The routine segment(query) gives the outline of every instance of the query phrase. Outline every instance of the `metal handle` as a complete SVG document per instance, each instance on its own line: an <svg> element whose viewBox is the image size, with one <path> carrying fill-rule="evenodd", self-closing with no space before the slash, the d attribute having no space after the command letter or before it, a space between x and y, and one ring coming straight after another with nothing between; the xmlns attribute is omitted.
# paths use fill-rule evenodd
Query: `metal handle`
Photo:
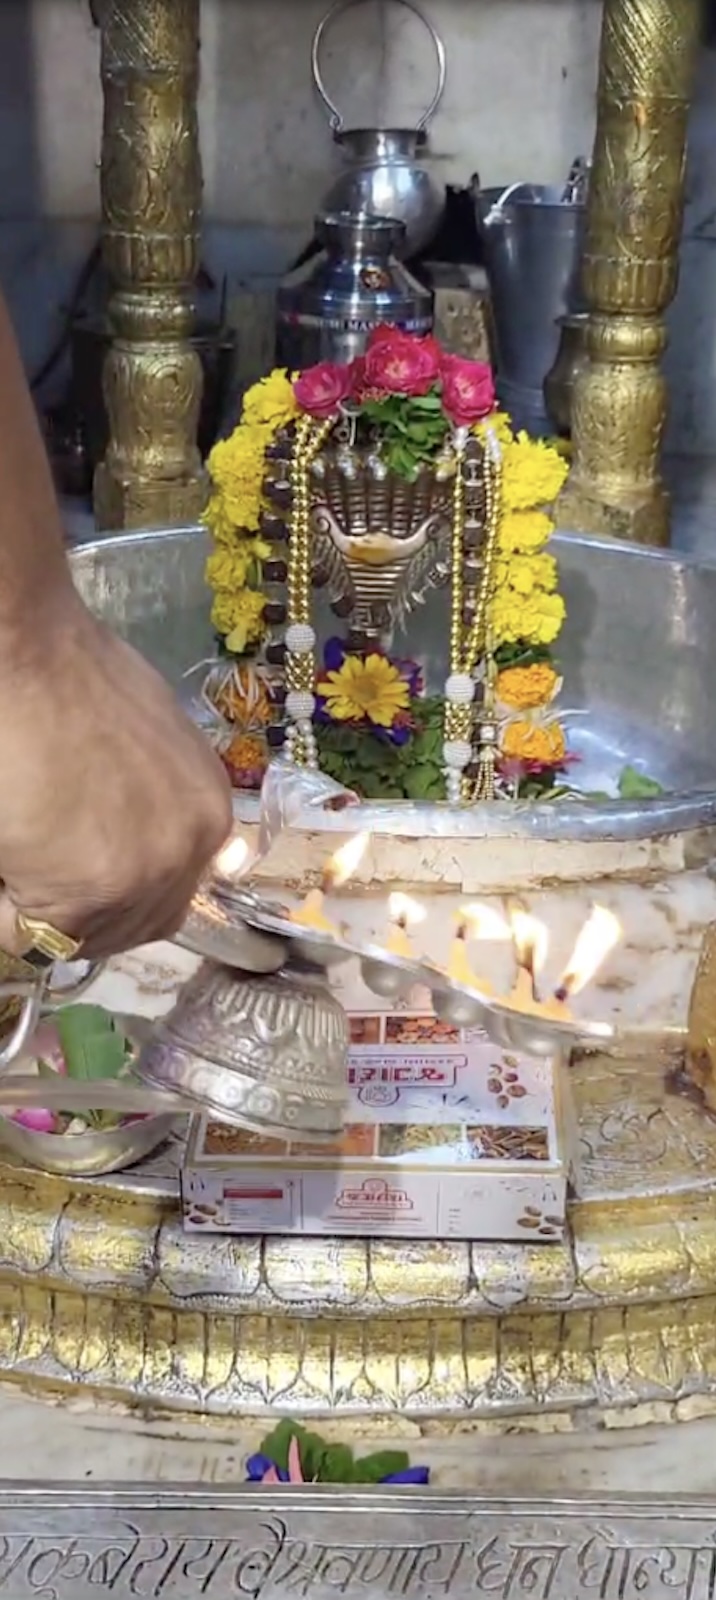
<svg viewBox="0 0 716 1600"><path fill-rule="evenodd" d="M359 3L363 0L336 0L318 25L313 38L311 60L314 83L330 115L330 126L334 135L340 133L344 126L343 118L327 92L320 69L320 48L326 28L338 16ZM438 85L432 101L417 124L417 132L423 132L433 117L443 95L446 79L446 54L442 39L414 0L395 0L395 4L401 4L421 21L430 34L435 49L438 66Z"/></svg>
<svg viewBox="0 0 716 1600"><path fill-rule="evenodd" d="M19 1017L13 1031L0 1047L0 1074L21 1054L40 1019L44 986L43 979L34 979L11 981L0 984L0 1000L22 999L23 1003Z"/></svg>
<svg viewBox="0 0 716 1600"><path fill-rule="evenodd" d="M51 1012L65 1005L73 1003L88 990L105 968L106 962L92 962L82 963L78 961L68 965L86 965L87 970L75 980L62 985L53 986L52 981L53 967L49 969L49 976L41 994L41 1011Z"/></svg>
<svg viewBox="0 0 716 1600"><path fill-rule="evenodd" d="M504 220L504 207L514 194L524 188L528 187L527 183L523 180L508 185L498 199L491 207L484 220L484 226L489 227L495 222Z"/></svg>
<svg viewBox="0 0 716 1600"><path fill-rule="evenodd" d="M12 1032L0 1046L0 1074L23 1052L43 1014L50 1013L63 1005L71 1003L84 993L103 969L104 963L89 963L86 972L73 983L53 988L51 981L52 968L33 977L21 978L0 983L0 1000L23 1000L19 1017Z"/></svg>

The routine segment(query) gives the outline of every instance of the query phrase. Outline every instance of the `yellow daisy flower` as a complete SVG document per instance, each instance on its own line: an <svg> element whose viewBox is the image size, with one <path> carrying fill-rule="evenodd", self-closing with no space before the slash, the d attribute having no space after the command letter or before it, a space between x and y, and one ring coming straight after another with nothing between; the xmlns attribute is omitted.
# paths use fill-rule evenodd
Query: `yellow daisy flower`
<svg viewBox="0 0 716 1600"><path fill-rule="evenodd" d="M360 720L366 719L377 726L391 728L398 713L409 708L409 686L397 667L380 655L372 654L364 658L347 656L340 669L328 672L325 678L317 684L317 693L325 699L327 712L336 721Z"/></svg>

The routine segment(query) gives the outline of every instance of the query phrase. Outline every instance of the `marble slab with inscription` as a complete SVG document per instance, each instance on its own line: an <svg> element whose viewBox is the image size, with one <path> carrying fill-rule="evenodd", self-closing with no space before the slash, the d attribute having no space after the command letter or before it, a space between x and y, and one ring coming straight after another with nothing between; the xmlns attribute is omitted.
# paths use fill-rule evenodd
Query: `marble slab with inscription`
<svg viewBox="0 0 716 1600"><path fill-rule="evenodd" d="M605 1600L713 1600L716 1584L716 1501L478 1499L469 1496L393 1490L281 1489L206 1490L195 1488L129 1491L91 1486L65 1490L5 1487L0 1493L0 1595L15 1600L31 1595L47 1600L140 1597L273 1600L294 1596L430 1600L492 1594L503 1600L572 1600L582 1594Z"/></svg>

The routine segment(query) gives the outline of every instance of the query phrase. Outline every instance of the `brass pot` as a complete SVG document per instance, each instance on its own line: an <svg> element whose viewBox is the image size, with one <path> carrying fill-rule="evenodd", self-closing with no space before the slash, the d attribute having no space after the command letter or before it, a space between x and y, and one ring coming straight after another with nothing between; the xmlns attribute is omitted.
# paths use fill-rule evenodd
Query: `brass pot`
<svg viewBox="0 0 716 1600"><path fill-rule="evenodd" d="M564 315L558 319L561 335L556 357L553 364L544 381L544 399L549 416L556 433L561 437L570 438L572 400L576 379L589 360L586 344L586 332L590 314L582 312Z"/></svg>

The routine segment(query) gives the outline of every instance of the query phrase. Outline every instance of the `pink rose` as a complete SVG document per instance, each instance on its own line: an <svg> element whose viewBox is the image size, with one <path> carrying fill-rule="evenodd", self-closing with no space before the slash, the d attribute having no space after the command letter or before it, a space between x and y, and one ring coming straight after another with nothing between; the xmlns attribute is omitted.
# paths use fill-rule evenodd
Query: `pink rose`
<svg viewBox="0 0 716 1600"><path fill-rule="evenodd" d="M439 348L434 340L404 333L397 329L376 329L365 356L364 379L366 388L386 393L416 397L426 395L440 377Z"/></svg>
<svg viewBox="0 0 716 1600"><path fill-rule="evenodd" d="M461 427L469 426L490 413L495 407L495 392L492 371L488 364L466 360L454 355L444 355L441 362L442 392L442 405L444 411L454 426Z"/></svg>
<svg viewBox="0 0 716 1600"><path fill-rule="evenodd" d="M55 1133L57 1124L55 1114L49 1110L37 1108L27 1108L13 1112L10 1120L31 1131L41 1133Z"/></svg>
<svg viewBox="0 0 716 1600"><path fill-rule="evenodd" d="M334 415L351 391L351 372L348 366L327 362L322 362L301 372L293 384L295 398L303 411L316 419L324 420Z"/></svg>

